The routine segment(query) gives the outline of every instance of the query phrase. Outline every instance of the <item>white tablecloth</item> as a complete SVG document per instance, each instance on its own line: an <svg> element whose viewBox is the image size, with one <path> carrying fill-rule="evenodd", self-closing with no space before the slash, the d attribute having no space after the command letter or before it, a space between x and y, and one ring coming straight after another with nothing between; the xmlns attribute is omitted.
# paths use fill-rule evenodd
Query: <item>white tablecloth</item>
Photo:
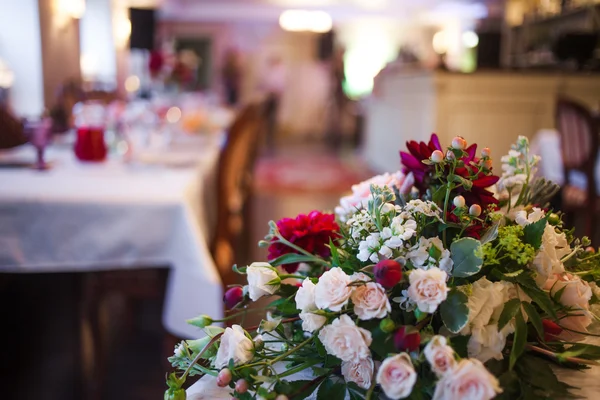
<svg viewBox="0 0 600 400"><path fill-rule="evenodd" d="M539 175L548 179L562 186L565 181L562 159L560 137L558 131L547 129L537 131L531 142L531 152L542 157L539 166ZM585 174L577 171L572 171L569 176L569 180L572 185L581 189L586 189L587 185L587 180ZM600 196L600 156L596 162L595 172L596 182L596 188Z"/></svg>
<svg viewBox="0 0 600 400"><path fill-rule="evenodd" d="M217 162L223 136L198 137L173 147L167 151L139 154L139 161L126 164L114 158L102 163L82 163L77 161L70 146L48 148L46 160L53 164L50 170L40 171L24 168L0 168L0 272L80 272L110 269L170 266L172 270L168 281L163 318L164 326L173 334L184 337L199 337L199 330L186 324L185 320L202 313L218 317L222 314L222 289L220 277L211 257L207 244L215 213L205 208L216 205L214 187ZM34 150L27 145L21 149L0 154L0 161L15 160L35 160Z"/></svg>

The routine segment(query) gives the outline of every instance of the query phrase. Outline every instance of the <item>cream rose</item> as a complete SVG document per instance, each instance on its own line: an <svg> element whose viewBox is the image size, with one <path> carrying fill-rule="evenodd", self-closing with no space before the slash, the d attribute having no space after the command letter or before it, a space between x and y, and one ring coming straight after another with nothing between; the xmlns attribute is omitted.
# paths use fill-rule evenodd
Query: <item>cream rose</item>
<svg viewBox="0 0 600 400"><path fill-rule="evenodd" d="M409 297L417 306L421 312L431 313L435 312L438 306L447 298L447 294L449 290L446 285L447 273L436 267L433 267L428 270L416 269L410 272L409 279L410 285L407 292Z"/></svg>
<svg viewBox="0 0 600 400"><path fill-rule="evenodd" d="M316 309L315 298L315 291L316 285L307 277L303 282L301 287L297 291L295 297L296 306L298 310L305 311L311 311Z"/></svg>
<svg viewBox="0 0 600 400"><path fill-rule="evenodd" d="M551 224L547 224L542 235L542 243L540 249L533 262L533 266L537 273L536 281L540 287L544 286L545 281L550 278L552 274L564 272L564 266L561 259L570 253L571 249L564 233L557 233Z"/></svg>
<svg viewBox="0 0 600 400"><path fill-rule="evenodd" d="M378 370L376 380L381 386L386 396L393 400L406 398L410 395L417 379L417 375L415 371L409 355L405 353L402 353L385 359Z"/></svg>
<svg viewBox="0 0 600 400"><path fill-rule="evenodd" d="M371 333L367 330L356 326L354 322L348 315L345 314L333 321L333 323L322 328L318 336L328 353L337 357L344 361L355 361L370 357L371 353L369 347L372 341Z"/></svg>
<svg viewBox="0 0 600 400"><path fill-rule="evenodd" d="M497 394L502 392L498 380L490 373L480 361L473 359L463 359L448 373L443 376L437 384L434 393L433 400L489 400L495 397Z"/></svg>
<svg viewBox="0 0 600 400"><path fill-rule="evenodd" d="M341 371L344 378L347 382L353 382L363 389L369 389L373 378L374 370L374 364L372 358L369 357L358 361L342 362Z"/></svg>
<svg viewBox="0 0 600 400"><path fill-rule="evenodd" d="M367 320L375 318L384 318L387 314L391 312L391 305L383 287L379 284L373 282L369 282L364 285L355 287L355 288L351 296L351 299L354 305L354 311L360 320Z"/></svg>
<svg viewBox="0 0 600 400"><path fill-rule="evenodd" d="M447 372L456 366L455 354L453 348L447 345L446 338L438 335L433 337L424 349L424 354L431 367L432 371L439 377L443 376Z"/></svg>
<svg viewBox="0 0 600 400"><path fill-rule="evenodd" d="M315 289L315 300L316 306L320 309L329 309L332 311L339 311L347 304L352 292L352 287L348 286L352 283L350 276L343 272L341 268L335 267L326 272L320 277Z"/></svg>
<svg viewBox="0 0 600 400"><path fill-rule="evenodd" d="M230 359L233 359L235 365L241 365L250 361L254 355L254 344L252 340L246 336L246 334L242 327L238 325L234 325L231 327L226 328L220 340L220 344L215 359L215 368L223 368L227 366Z"/></svg>
<svg viewBox="0 0 600 400"><path fill-rule="evenodd" d="M309 312L302 312L298 315L302 321L302 327L303 331L309 332L313 332L319 329L324 325L327 320L325 316L320 315Z"/></svg>
<svg viewBox="0 0 600 400"><path fill-rule="evenodd" d="M592 290L588 283L577 276L572 275L568 273L562 274L555 274L549 278L544 287L545 290L549 290L552 296L561 290L563 291L559 300L564 306L588 310L589 308L589 301L592 296Z"/></svg>
<svg viewBox="0 0 600 400"><path fill-rule="evenodd" d="M266 295L271 295L275 293L279 287L279 283L270 285L267 283L274 281L278 281L279 277L277 273L270 264L263 262L256 262L248 266L246 271L249 289L249 296L253 302Z"/></svg>

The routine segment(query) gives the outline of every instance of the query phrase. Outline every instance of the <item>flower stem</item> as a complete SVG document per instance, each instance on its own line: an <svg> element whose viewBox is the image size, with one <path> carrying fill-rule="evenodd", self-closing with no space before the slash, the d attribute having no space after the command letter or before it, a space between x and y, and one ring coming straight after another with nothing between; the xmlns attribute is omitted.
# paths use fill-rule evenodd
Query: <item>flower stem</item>
<svg viewBox="0 0 600 400"><path fill-rule="evenodd" d="M297 351L312 341L315 337L315 335L314 335L309 338L295 347L291 349L279 356L267 362L270 365L272 365Z"/></svg>
<svg viewBox="0 0 600 400"><path fill-rule="evenodd" d="M182 383L186 381L185 380L191 370L195 364L199 363L198 362L202 357L202 356L206 351L208 349L217 341L219 340L223 333L219 333L212 338L198 354L190 364L180 379L181 379Z"/></svg>
<svg viewBox="0 0 600 400"><path fill-rule="evenodd" d="M562 359L557 354L553 352L533 345L527 344L526 348L530 350L547 356L556 360L561 361ZM596 366L600 365L597 361L590 360L574 357L565 357L564 360L575 363L580 364Z"/></svg>

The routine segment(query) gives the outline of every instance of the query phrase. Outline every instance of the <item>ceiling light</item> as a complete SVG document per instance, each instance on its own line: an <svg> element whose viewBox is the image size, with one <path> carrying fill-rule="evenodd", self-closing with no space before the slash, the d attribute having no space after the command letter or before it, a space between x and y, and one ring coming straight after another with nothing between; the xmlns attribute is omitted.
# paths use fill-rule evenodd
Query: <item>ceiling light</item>
<svg viewBox="0 0 600 400"><path fill-rule="evenodd" d="M463 45L467 48L474 48L478 45L479 41L478 35L475 32L471 31L464 31L462 35L462 39Z"/></svg>
<svg viewBox="0 0 600 400"><path fill-rule="evenodd" d="M285 10L280 16L279 21L281 28L288 31L299 32L306 31L322 33L330 31L332 28L332 20L330 15L323 11L295 10Z"/></svg>
<svg viewBox="0 0 600 400"><path fill-rule="evenodd" d="M434 51L438 54L443 54L447 52L449 46L448 41L448 34L444 31L439 31L435 33L433 37L432 44Z"/></svg>

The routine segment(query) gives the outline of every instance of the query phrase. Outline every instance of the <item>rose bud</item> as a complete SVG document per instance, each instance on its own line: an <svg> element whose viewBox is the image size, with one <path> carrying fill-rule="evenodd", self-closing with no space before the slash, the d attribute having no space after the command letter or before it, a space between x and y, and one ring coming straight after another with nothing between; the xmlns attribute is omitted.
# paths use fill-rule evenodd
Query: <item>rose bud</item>
<svg viewBox="0 0 600 400"><path fill-rule="evenodd" d="M467 147L467 143L465 139L459 136L455 137L454 137L451 143L451 147L455 149L463 150Z"/></svg>
<svg viewBox="0 0 600 400"><path fill-rule="evenodd" d="M481 164L485 169L490 170L492 169L493 165L493 163L491 159L487 159L485 160L481 160Z"/></svg>
<svg viewBox="0 0 600 400"><path fill-rule="evenodd" d="M586 252L591 253L595 253L595 248L591 246L588 246L585 250Z"/></svg>
<svg viewBox="0 0 600 400"><path fill-rule="evenodd" d="M217 379L217 385L220 387L226 387L230 383L232 379L232 375L231 371L227 368L223 368L218 374Z"/></svg>
<svg viewBox="0 0 600 400"><path fill-rule="evenodd" d="M482 157L489 157L491 155L491 151L490 148L486 147L484 148L483 148L481 153L482 155Z"/></svg>
<svg viewBox="0 0 600 400"><path fill-rule="evenodd" d="M547 341L551 341L556 339L556 337L562 333L563 329L553 321L546 319L542 320L542 321L544 333L544 340Z"/></svg>
<svg viewBox="0 0 600 400"><path fill-rule="evenodd" d="M398 262L394 260L382 260L375 265L373 270L376 282L385 288L389 289L395 286L402 278L402 265Z"/></svg>
<svg viewBox="0 0 600 400"><path fill-rule="evenodd" d="M481 215L482 211L482 210L481 206L477 204L472 204L469 209L469 213L471 216L478 217Z"/></svg>
<svg viewBox="0 0 600 400"><path fill-rule="evenodd" d="M224 295L223 300L225 304L227 309L231 309L241 302L244 298L243 288L238 286L237 287L233 287L227 290Z"/></svg>
<svg viewBox="0 0 600 400"><path fill-rule="evenodd" d="M213 320L210 316L206 315L201 315L199 316L185 321L189 324L200 328L204 328L212 324Z"/></svg>
<svg viewBox="0 0 600 400"><path fill-rule="evenodd" d="M240 394L246 393L248 391L249 387L248 383L245 379L241 379L237 381L235 385L235 391Z"/></svg>
<svg viewBox="0 0 600 400"><path fill-rule="evenodd" d="M431 154L430 159L431 161L435 163L439 163L443 161L444 157L444 155L440 150L436 150Z"/></svg>
<svg viewBox="0 0 600 400"><path fill-rule="evenodd" d="M466 203L464 197L459 195L459 196L454 197L453 202L453 204L456 206L454 207L460 208L464 207Z"/></svg>
<svg viewBox="0 0 600 400"><path fill-rule="evenodd" d="M421 338L418 331L408 332L406 326L401 326L394 335L394 342L395 348L399 351L406 351L410 352L415 351L419 348Z"/></svg>
<svg viewBox="0 0 600 400"><path fill-rule="evenodd" d="M396 326L395 322L390 318L385 318L380 321L379 327L382 331L386 333L390 333L394 331L396 327Z"/></svg>

